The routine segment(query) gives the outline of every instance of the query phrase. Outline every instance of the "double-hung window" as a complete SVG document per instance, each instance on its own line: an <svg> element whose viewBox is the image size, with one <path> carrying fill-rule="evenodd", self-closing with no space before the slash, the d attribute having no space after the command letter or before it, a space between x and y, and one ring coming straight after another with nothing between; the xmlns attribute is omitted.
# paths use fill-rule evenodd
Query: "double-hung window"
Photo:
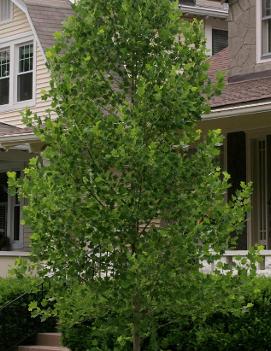
<svg viewBox="0 0 271 351"><path fill-rule="evenodd" d="M262 56L271 55L271 0L262 0Z"/></svg>
<svg viewBox="0 0 271 351"><path fill-rule="evenodd" d="M27 41L17 40L10 43L8 47L3 44L2 49L0 46L0 112L12 108L20 108L34 104L34 75L35 49L33 41Z"/></svg>

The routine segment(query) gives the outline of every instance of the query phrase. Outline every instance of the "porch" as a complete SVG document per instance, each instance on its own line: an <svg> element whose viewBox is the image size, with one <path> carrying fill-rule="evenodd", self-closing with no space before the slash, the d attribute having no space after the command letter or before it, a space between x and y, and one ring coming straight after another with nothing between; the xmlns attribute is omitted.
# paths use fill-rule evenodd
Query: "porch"
<svg viewBox="0 0 271 351"><path fill-rule="evenodd" d="M236 265L240 265L240 263L239 259L244 258L248 255L248 250L227 250L221 258L221 259L214 263L210 264L206 263L208 262L203 262L203 265L202 272L207 273L211 273L215 271L217 263L220 262L224 263L232 267L232 266ZM257 262L256 271L258 275L267 276L271 276L271 250L264 250L260 253L262 260L262 262L258 263Z"/></svg>
<svg viewBox="0 0 271 351"><path fill-rule="evenodd" d="M251 197L251 210L248 214L243 232L240 236L237 245L236 250L226 252L224 256L224 260L227 264L233 262L235 256L245 256L248 249L255 245L259 244L266 249L262 252L263 262L257 269L259 274L271 274L271 105L265 111L249 110L242 107L239 109L229 108L213 110L209 115L204 117L201 126L204 134L211 129L221 129L224 137L224 142L221 152L220 165L222 169L227 171L231 176L230 182L231 186L225 196L228 201L232 196L240 187L240 182L252 182L253 188L253 193ZM211 270L215 267L209 267L205 270Z"/></svg>
<svg viewBox="0 0 271 351"><path fill-rule="evenodd" d="M29 252L11 251L0 251L0 278L4 278L7 277L8 273L13 266L14 268L15 263L18 258L25 259L27 260L29 258L30 254Z"/></svg>
<svg viewBox="0 0 271 351"><path fill-rule="evenodd" d="M2 123L0 123L0 277L6 277L8 272L14 265L17 258L27 259L29 256L29 240L31 232L26 226L22 225L22 204L16 194L11 194L8 190L8 179L7 172L12 171L16 172L18 178L23 176L23 172L29 161L36 153L40 152L41 145L37 138L30 129L16 127Z"/></svg>

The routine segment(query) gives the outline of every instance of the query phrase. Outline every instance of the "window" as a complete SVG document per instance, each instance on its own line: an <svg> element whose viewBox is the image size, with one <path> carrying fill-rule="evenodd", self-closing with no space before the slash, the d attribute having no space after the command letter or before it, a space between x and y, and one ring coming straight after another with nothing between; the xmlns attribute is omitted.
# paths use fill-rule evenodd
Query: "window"
<svg viewBox="0 0 271 351"><path fill-rule="evenodd" d="M9 88L10 76L9 78L10 72L10 54L8 49L5 49L0 51L0 105L4 105L9 103Z"/></svg>
<svg viewBox="0 0 271 351"><path fill-rule="evenodd" d="M228 46L228 32L224 30L216 29L212 29L212 53L213 55L217 53Z"/></svg>
<svg viewBox="0 0 271 351"><path fill-rule="evenodd" d="M11 15L12 5L10 0L0 0L0 23L3 23L11 20Z"/></svg>
<svg viewBox="0 0 271 351"><path fill-rule="evenodd" d="M18 47L18 55L19 59L18 64L17 89L17 101L21 102L22 101L31 100L33 93L33 43L29 44Z"/></svg>
<svg viewBox="0 0 271 351"><path fill-rule="evenodd" d="M9 44L9 47L5 47L3 43L3 48L0 47L0 111L5 111L11 108L21 108L34 103L34 71L35 53L33 41L27 41L22 43L22 40L19 39Z"/></svg>
<svg viewBox="0 0 271 351"><path fill-rule="evenodd" d="M270 54L271 52L271 0L262 0L262 55Z"/></svg>

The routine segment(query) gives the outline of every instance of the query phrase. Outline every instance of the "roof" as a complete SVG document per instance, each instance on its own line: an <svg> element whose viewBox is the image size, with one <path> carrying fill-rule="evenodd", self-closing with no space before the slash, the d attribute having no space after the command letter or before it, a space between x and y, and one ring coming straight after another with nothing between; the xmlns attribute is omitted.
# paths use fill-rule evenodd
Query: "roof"
<svg viewBox="0 0 271 351"><path fill-rule="evenodd" d="M210 58L209 77L213 80L217 71L223 71L225 74L225 86L221 95L211 99L211 105L212 109L237 105L242 105L271 99L271 72L269 71L242 76L228 77L228 73L230 66L229 48L226 48Z"/></svg>
<svg viewBox="0 0 271 351"><path fill-rule="evenodd" d="M54 42L54 33L61 30L62 25L66 18L72 14L71 2L68 0L25 0L24 2L27 7L28 13L35 29L40 42L42 47L44 51L48 48L52 46Z"/></svg>
<svg viewBox="0 0 271 351"><path fill-rule="evenodd" d="M33 132L31 128L21 128L17 127L7 124L0 122L0 136L14 136L24 134L33 134Z"/></svg>
<svg viewBox="0 0 271 351"><path fill-rule="evenodd" d="M180 3L180 7L183 13L193 16L195 15L198 16L208 16L218 18L226 19L228 16L228 4L221 3L221 1L217 0L196 0L195 4L189 2L181 1Z"/></svg>

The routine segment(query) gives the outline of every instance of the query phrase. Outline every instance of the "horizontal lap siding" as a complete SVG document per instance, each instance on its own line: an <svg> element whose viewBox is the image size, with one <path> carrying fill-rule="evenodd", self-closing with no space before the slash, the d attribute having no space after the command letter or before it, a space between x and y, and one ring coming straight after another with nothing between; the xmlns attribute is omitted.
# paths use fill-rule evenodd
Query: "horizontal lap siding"
<svg viewBox="0 0 271 351"><path fill-rule="evenodd" d="M27 19L24 13L18 8L14 5L13 6L13 16L12 21L6 24L2 25L1 26L0 35L0 39L4 39L8 37L23 33L29 32L31 30Z"/></svg>
<svg viewBox="0 0 271 351"><path fill-rule="evenodd" d="M42 93L41 94L42 90L46 90L49 88L49 84L50 76L43 57L41 49L37 44L36 49L36 87L35 98L36 102L34 107L31 107L32 112L42 115L46 109L50 106L50 103L42 101L41 97ZM25 14L18 8L14 4L13 9L13 18L11 22L1 26L0 29L0 40L25 33L31 32L31 27ZM0 112L0 122L6 123L12 125L22 127L24 126L21 119L21 114L23 110L13 110L5 112ZM30 244L31 231L29 227L24 226L23 230L24 234L24 245L23 250L29 250Z"/></svg>

